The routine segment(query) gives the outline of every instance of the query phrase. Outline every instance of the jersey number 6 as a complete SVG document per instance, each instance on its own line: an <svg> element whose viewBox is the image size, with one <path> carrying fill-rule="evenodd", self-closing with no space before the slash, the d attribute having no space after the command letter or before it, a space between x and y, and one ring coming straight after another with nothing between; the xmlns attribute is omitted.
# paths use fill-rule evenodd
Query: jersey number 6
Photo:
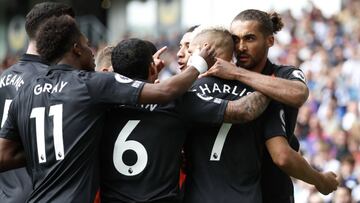
<svg viewBox="0 0 360 203"><path fill-rule="evenodd" d="M134 176L142 172L145 168L147 164L148 160L148 155L146 150L144 146L140 143L136 141L132 140L126 140L134 129L139 124L140 120L129 120L120 132L117 138L114 146L113 155L113 161L114 165L118 172L126 176ZM123 159L123 155L126 150L131 150L135 152L137 156L137 162L130 166L124 163Z"/></svg>

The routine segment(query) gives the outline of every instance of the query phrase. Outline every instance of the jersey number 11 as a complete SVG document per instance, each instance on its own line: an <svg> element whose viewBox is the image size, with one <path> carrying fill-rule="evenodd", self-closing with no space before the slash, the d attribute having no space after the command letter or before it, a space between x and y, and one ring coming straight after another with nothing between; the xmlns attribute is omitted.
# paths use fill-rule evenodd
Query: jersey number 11
<svg viewBox="0 0 360 203"><path fill-rule="evenodd" d="M65 153L64 155L63 135L62 124L63 104L58 104L56 105L50 106L49 112L49 116L53 116L53 135L55 154L56 160L60 160L64 159ZM38 107L32 109L31 113L30 118L35 118L36 132L36 138L38 157L39 163L46 163L45 138L45 107Z"/></svg>

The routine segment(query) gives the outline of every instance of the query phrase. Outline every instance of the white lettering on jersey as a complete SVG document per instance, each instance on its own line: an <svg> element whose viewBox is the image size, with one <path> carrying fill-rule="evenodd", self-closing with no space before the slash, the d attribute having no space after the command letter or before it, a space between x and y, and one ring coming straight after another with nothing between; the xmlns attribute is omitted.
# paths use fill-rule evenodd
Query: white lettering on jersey
<svg viewBox="0 0 360 203"><path fill-rule="evenodd" d="M141 105L140 106L140 107L147 110L154 111L158 105L159 104L143 104Z"/></svg>
<svg viewBox="0 0 360 203"><path fill-rule="evenodd" d="M118 81L120 83L131 83L133 80L129 78L119 74L115 73L115 77L116 81Z"/></svg>
<svg viewBox="0 0 360 203"><path fill-rule="evenodd" d="M213 97L209 96L208 96L204 94L197 93L196 95L200 98L205 101L209 101L213 99Z"/></svg>
<svg viewBox="0 0 360 203"><path fill-rule="evenodd" d="M69 82L60 81L62 82L58 82L54 87L53 85L49 83L41 84L37 84L34 88L34 94L37 95L41 94L42 93L47 92L51 94L54 93L61 92L63 89L68 83Z"/></svg>
<svg viewBox="0 0 360 203"><path fill-rule="evenodd" d="M231 87L230 85L226 84L222 84L220 85L216 83L214 83L212 87L207 84L204 84L199 86L200 94L204 95L212 93L223 93L232 94L236 96L240 96L240 97L248 94L251 93L247 88L245 88L241 90L239 89L238 91L239 86L235 86ZM195 89L194 91L196 91Z"/></svg>
<svg viewBox="0 0 360 203"><path fill-rule="evenodd" d="M294 77L299 79L305 83L306 83L306 79L303 72L300 70L295 70L292 72L292 76L294 76Z"/></svg>
<svg viewBox="0 0 360 203"><path fill-rule="evenodd" d="M10 85L14 86L16 89L17 92L18 90L24 83L23 79L21 75L13 74L7 74L9 75L4 75L4 76L0 78L0 88Z"/></svg>

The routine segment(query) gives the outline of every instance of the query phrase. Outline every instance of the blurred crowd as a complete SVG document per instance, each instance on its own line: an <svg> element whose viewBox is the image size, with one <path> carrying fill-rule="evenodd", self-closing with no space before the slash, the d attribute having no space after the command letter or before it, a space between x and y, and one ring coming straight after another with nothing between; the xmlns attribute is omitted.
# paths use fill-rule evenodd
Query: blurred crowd
<svg viewBox="0 0 360 203"><path fill-rule="evenodd" d="M297 203L319 203L324 202L345 203L360 202L360 75L360 11L360 0L347 0L339 14L326 18L319 9L313 6L303 10L302 18L295 18L289 10L281 14L285 27L277 36L277 44L270 49L269 57L274 63L295 65L305 72L307 79L307 83L310 91L310 95L306 103L300 108L295 133L299 140L301 145L300 151L307 160L318 170L333 171L337 173L342 184L337 191L327 196L322 195L309 185L303 182L294 180L295 186L295 199ZM176 34L169 36L162 36L156 39L147 39L154 42L158 48L167 45L169 50L162 58L166 60L168 67L166 74L175 74L177 70L176 54L181 34ZM17 61L18 56L8 55L1 62L1 70L5 69ZM98 49L101 49L103 45L99 45Z"/></svg>
<svg viewBox="0 0 360 203"><path fill-rule="evenodd" d="M312 203L330 202L341 203L360 202L360 119L359 115L360 95L360 13L356 11L360 10L360 1L355 0L346 2L343 8L337 15L326 18L319 9L313 6L304 12L302 18L296 19L288 11L282 14L285 26L283 30L278 36L276 46L272 48L271 59L281 64L289 64L297 66L306 74L310 95L306 103L300 108L295 133L301 143L301 153L317 170L333 171L337 173L341 183L339 189L331 195L323 196L308 185L299 181L295 181L295 198L297 203L307 202Z"/></svg>

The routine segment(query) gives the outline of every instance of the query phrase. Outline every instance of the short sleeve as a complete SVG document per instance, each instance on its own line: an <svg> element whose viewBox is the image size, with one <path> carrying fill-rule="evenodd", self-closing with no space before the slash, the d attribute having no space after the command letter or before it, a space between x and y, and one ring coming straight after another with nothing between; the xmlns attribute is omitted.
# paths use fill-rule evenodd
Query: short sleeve
<svg viewBox="0 0 360 203"><path fill-rule="evenodd" d="M17 97L16 97L11 104L9 108L7 119L2 127L0 131L0 137L3 138L18 141L20 140L19 132L17 122Z"/></svg>
<svg viewBox="0 0 360 203"><path fill-rule="evenodd" d="M138 103L140 93L144 85L144 83L140 81L134 80L131 79L116 73L106 73L90 72L87 79L86 84L91 97L97 103L105 103L124 104L128 104L132 105Z"/></svg>
<svg viewBox="0 0 360 203"><path fill-rule="evenodd" d="M306 81L305 74L301 71L303 70L293 67L289 67L283 66L285 67L279 67L275 72L277 77L279 77L290 80L297 80L305 84L306 86Z"/></svg>
<svg viewBox="0 0 360 203"><path fill-rule="evenodd" d="M265 141L274 137L281 136L287 137L286 136L285 115L281 104L274 101L272 101L264 113L264 118L263 122L264 126L264 137Z"/></svg>
<svg viewBox="0 0 360 203"><path fill-rule="evenodd" d="M195 92L186 92L182 97L178 105L179 110L182 116L186 121L199 123L218 124L222 124L223 120L228 101L210 96L202 94Z"/></svg>

